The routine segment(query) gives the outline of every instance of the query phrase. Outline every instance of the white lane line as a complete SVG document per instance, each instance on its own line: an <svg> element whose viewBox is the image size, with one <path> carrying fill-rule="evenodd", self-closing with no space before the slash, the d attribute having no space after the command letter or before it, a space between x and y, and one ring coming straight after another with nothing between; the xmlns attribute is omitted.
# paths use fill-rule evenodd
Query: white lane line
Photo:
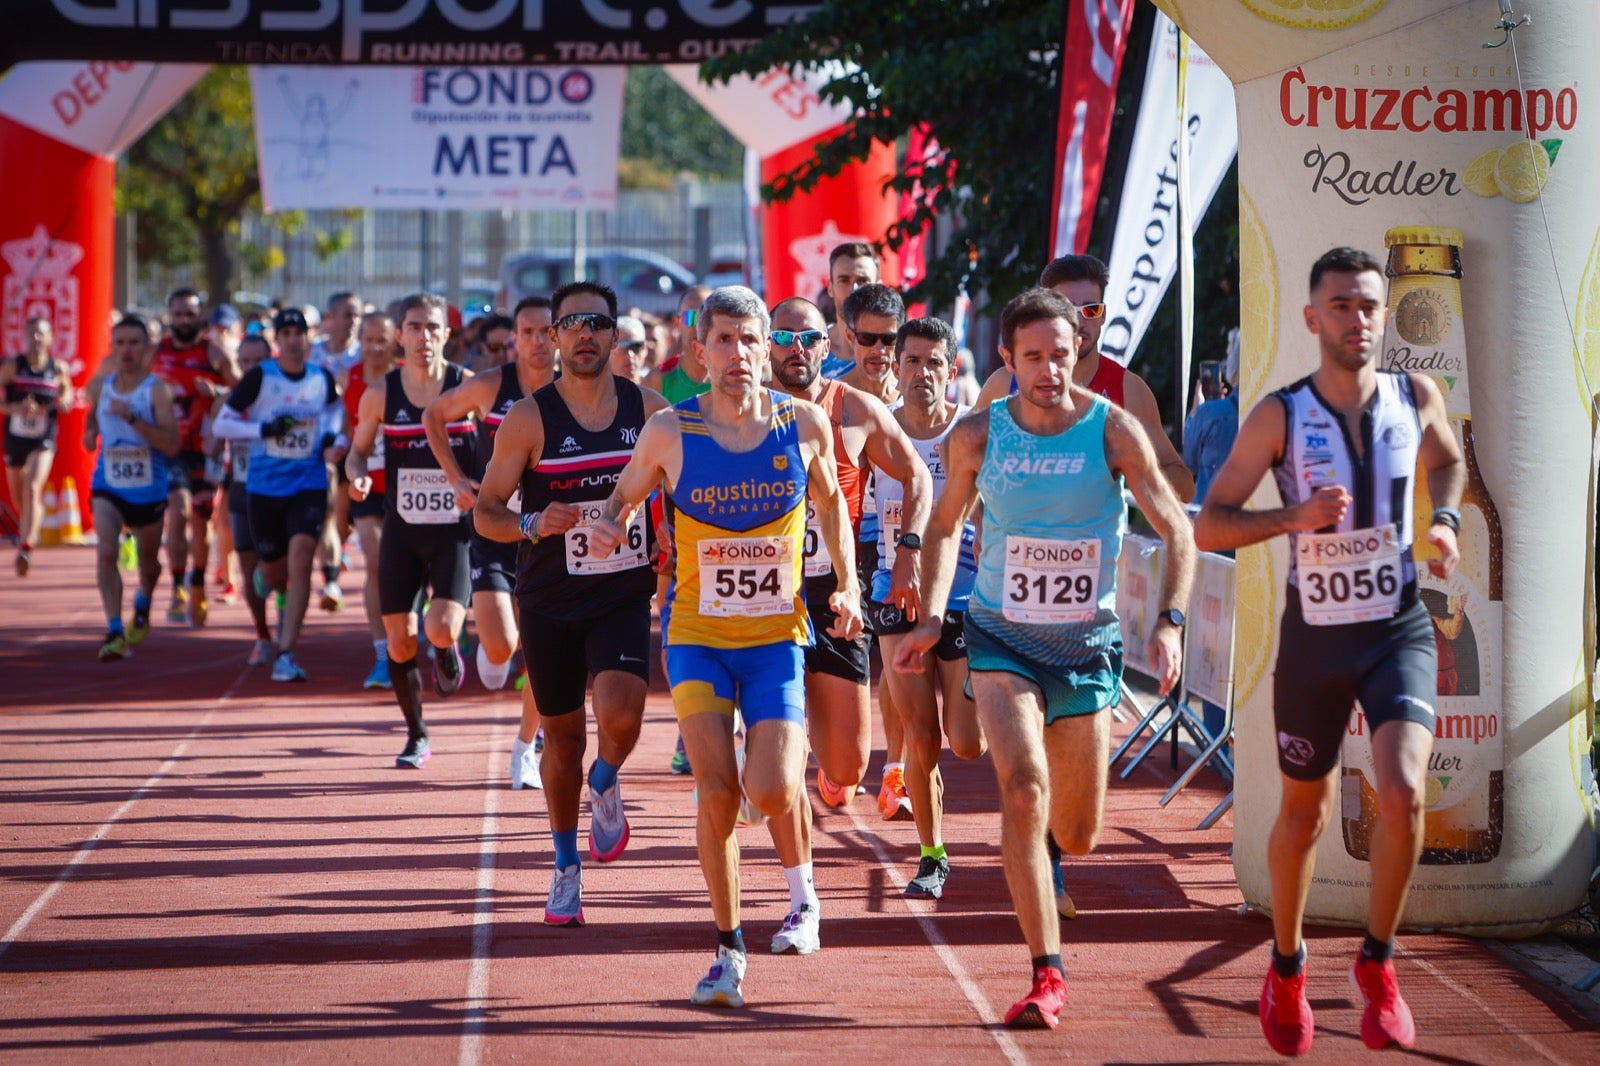
<svg viewBox="0 0 1600 1066"><path fill-rule="evenodd" d="M500 794L506 783L502 773L506 756L500 749L500 742L506 730L503 722L497 721L491 733L485 784L485 807L480 833L480 849L471 955L458 1066L476 1066L481 1061L487 1012L486 1005L489 983L493 920L493 895L496 867Z"/></svg>
<svg viewBox="0 0 1600 1066"><path fill-rule="evenodd" d="M1553 1063L1563 1062L1561 1058L1529 1035L1499 1021L1494 1012L1475 992L1456 981L1415 952L1405 950L1404 955L1441 983L1477 1008L1478 1015L1483 1018L1494 1020L1504 1032L1515 1037L1530 1048L1545 1061Z"/></svg>
<svg viewBox="0 0 1600 1066"><path fill-rule="evenodd" d="M1016 1066L1023 1066L1029 1061L1010 1033L1002 1024L1002 1017L991 1005L981 989L963 966L952 947L937 926L932 913L914 906L904 895L907 882L880 839L854 809L854 804L846 804L851 820L857 831L867 840L886 875L898 890L907 910L913 915L924 935L984 1025L992 1035L1007 1060Z"/></svg>
<svg viewBox="0 0 1600 1066"><path fill-rule="evenodd" d="M80 847L55 878L23 912L0 939L0 958L20 938L33 921L72 876L77 867L85 861L118 822L146 795L167 776L187 752L190 742L206 728L215 715L230 699L249 674L243 671L211 708L178 744L172 753L134 793L104 820Z"/></svg>

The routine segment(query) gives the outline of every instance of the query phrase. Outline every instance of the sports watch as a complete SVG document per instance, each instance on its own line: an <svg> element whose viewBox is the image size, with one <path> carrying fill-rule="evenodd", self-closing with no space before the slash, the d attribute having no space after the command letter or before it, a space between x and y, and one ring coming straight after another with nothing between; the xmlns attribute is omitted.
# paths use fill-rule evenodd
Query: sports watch
<svg viewBox="0 0 1600 1066"><path fill-rule="evenodd" d="M1186 618L1183 612L1176 608L1169 608L1158 613L1158 618L1169 622L1176 627L1181 629L1185 624Z"/></svg>

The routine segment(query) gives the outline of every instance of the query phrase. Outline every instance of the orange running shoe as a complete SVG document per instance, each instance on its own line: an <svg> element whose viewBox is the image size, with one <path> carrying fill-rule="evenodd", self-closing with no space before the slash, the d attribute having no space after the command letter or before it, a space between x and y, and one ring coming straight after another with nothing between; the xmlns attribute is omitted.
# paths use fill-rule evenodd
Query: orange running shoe
<svg viewBox="0 0 1600 1066"><path fill-rule="evenodd" d="M839 786L830 780L823 769L819 766L817 772L817 786L818 792L824 803L831 808L838 809L842 808L854 798L856 786Z"/></svg>
<svg viewBox="0 0 1600 1066"><path fill-rule="evenodd" d="M911 820L913 816L911 804L906 792L903 771L899 766L885 770L878 798L878 807L884 820L893 821Z"/></svg>

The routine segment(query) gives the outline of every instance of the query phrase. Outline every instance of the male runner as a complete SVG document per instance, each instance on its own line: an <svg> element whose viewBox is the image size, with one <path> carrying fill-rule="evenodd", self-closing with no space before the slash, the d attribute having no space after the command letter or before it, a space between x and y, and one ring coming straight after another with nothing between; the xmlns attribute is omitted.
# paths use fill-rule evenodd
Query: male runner
<svg viewBox="0 0 1600 1066"><path fill-rule="evenodd" d="M241 570L243 594L256 634L246 663L252 666L266 665L275 661L276 641L268 624L267 601L253 576L260 561L249 523L248 500L249 462L253 440L221 441L226 446L227 458L223 499L234 547ZM236 355L241 376L248 376L250 371L273 358L272 346L260 335L247 335L237 344Z"/></svg>
<svg viewBox="0 0 1600 1066"><path fill-rule="evenodd" d="M1274 947L1258 1010L1266 1041L1282 1055L1309 1052L1315 1023L1306 997L1302 922L1317 840L1335 812L1341 740L1357 698L1369 725L1380 812L1371 842L1371 885L1367 933L1350 975L1366 1002L1360 1032L1368 1048L1415 1045L1415 1023L1395 980L1393 942L1422 843L1424 784L1436 722L1437 658L1430 615L1419 598L1413 554L1413 481L1420 456L1435 506L1425 537L1440 553L1429 569L1446 579L1458 561L1459 501L1467 473L1437 385L1425 374L1379 372L1376 367L1386 317L1384 268L1368 252L1342 247L1325 252L1313 265L1304 319L1321 350L1318 370L1257 404L1241 426L1231 454L1212 482L1195 528L1196 541L1207 550L1234 549L1289 533L1290 558L1274 691L1274 718L1281 783L1280 809L1267 846L1273 901ZM1247 512L1244 504L1270 469L1284 506ZM1383 548L1353 558L1347 547L1377 541Z"/></svg>
<svg viewBox="0 0 1600 1066"><path fill-rule="evenodd" d="M308 676L293 656L310 597L311 571L317 544L328 517L328 466L348 445L338 432L343 413L335 378L326 368L309 366L310 333L303 311L287 306L273 317L279 356L256 367L234 388L220 410L212 430L219 439L250 443L250 453L246 501L250 535L260 561L258 592L284 592L285 598L271 678L277 682L304 681Z"/></svg>
<svg viewBox="0 0 1600 1066"><path fill-rule="evenodd" d="M613 373L636 383L642 383L648 375L649 367L645 325L640 319L631 315L618 316L617 339L611 358L611 368Z"/></svg>
<svg viewBox="0 0 1600 1066"><path fill-rule="evenodd" d="M141 643L148 634L151 602L160 572L158 550L162 529L162 516L168 505L168 461L179 453L180 436L170 389L150 371L152 344L148 323L139 315L125 315L112 330L111 370L89 381L84 450L89 453L100 447L90 489L97 536L96 553L97 581L109 628L98 655L101 662L120 660L128 655L128 645ZM125 630L122 615L123 584L118 564L120 533L126 528L136 537L140 572L131 627Z"/></svg>
<svg viewBox="0 0 1600 1066"><path fill-rule="evenodd" d="M431 588L431 600L423 623L434 653L434 686L441 697L458 690L465 670L457 645L470 593L469 554L471 520L430 450L422 423L422 410L442 392L460 384L467 372L443 359L449 333L445 300L432 293L415 293L401 302L400 340L405 362L378 384L368 387L360 403L356 432L346 462L352 502L363 500L373 488L366 461L381 430L385 438L386 509L379 556L380 601L387 641L392 687L408 728L407 744L396 760L397 768L421 770L432 755L423 708L414 602L421 589ZM475 424L464 420L446 426L457 463L471 465L475 447Z"/></svg>
<svg viewBox="0 0 1600 1066"><path fill-rule="evenodd" d="M836 312L836 320L829 328L829 348L824 363L824 377L841 377L855 366L858 356L843 309L846 299L857 290L880 280L880 268L871 246L863 242L845 242L830 250L828 274L825 285Z"/></svg>
<svg viewBox="0 0 1600 1066"><path fill-rule="evenodd" d="M819 374L827 340L822 312L808 300L795 296L773 308L769 350L774 388L820 406L832 427L832 459L854 537L862 517L866 477L870 466L882 470L896 500L905 497L905 530L922 530L933 499L929 471L884 405L869 394ZM865 632L846 640L828 635L836 620L830 601L838 586L827 557L821 553L821 528L811 508L804 549L805 599L816 641L805 653L805 684L809 740L818 762L819 794L836 796L860 783L871 753L870 646ZM767 822L790 890L790 914L771 944L774 953L808 954L820 948L820 903L813 884L811 804L802 797L786 815ZM892 575L885 575L885 598L915 614L921 561L914 547L902 552ZM920 543L914 531L907 534L907 544Z"/></svg>
<svg viewBox="0 0 1600 1066"><path fill-rule="evenodd" d="M518 303L514 314L516 361L470 377L456 388L445 391L423 411L423 422L431 449L459 501L476 501L481 473L490 461L499 429L513 404L554 380L555 341L551 329L551 302L543 296L528 296ZM517 578L517 544L487 537L474 529L470 545L472 606L478 637L476 659L479 678L489 691L502 689L511 671L513 655L520 641L512 597ZM533 757L533 743L539 723L537 708L520 723L528 738L518 737L513 745L511 780L514 788L538 787L539 768ZM471 419L479 425L472 475L462 470L452 454L445 425Z"/></svg>
<svg viewBox="0 0 1600 1066"><path fill-rule="evenodd" d="M742 286L717 289L707 298L696 324L696 347L707 370L711 391L651 418L606 505L592 541L601 559L629 541L628 519L659 484L676 505L670 615L665 635L668 680L698 789L697 842L717 930L717 959L690 997L693 1004L740 1006L747 958L740 921L739 847L733 833L743 791L753 806L769 818L788 812L801 795L806 754L803 649L812 639L802 591L805 506L808 493L818 512L822 538L839 578L832 636L847 640L860 631L859 602L847 512L833 464L831 428L819 407L763 388L769 317L759 297ZM737 704L747 725L742 755L734 747L734 711Z"/></svg>
<svg viewBox="0 0 1600 1066"><path fill-rule="evenodd" d="M230 354L204 336L199 295L191 288L176 289L167 300L169 327L155 354L153 372L167 384L176 403L181 450L169 469L170 475L165 537L169 568L175 588L167 619L203 627L208 615L205 582L209 551L209 523L213 513L217 483L208 473L203 437L204 427L219 394L238 383L238 368Z"/></svg>
<svg viewBox="0 0 1600 1066"><path fill-rule="evenodd" d="M876 278L877 263L861 253L871 251L864 245L846 245L834 251L834 292L843 292L839 317L856 361L841 380L891 406L900 400L894 355L896 333L905 320L905 307L900 293L892 287L874 282L860 283L870 261L872 274ZM879 704L886 740L886 761L878 798L880 812L886 820L904 820L911 806L904 784L904 756L903 717L894 704L894 694L888 686L879 684ZM862 587L870 585L879 554L879 533L873 481L869 469L865 482L865 501L857 530L857 559ZM840 808L854 797L853 787L833 787L825 776L818 775L818 791L825 804ZM870 617L865 620L870 640L875 640ZM853 258L845 256L853 248L857 251Z"/></svg>
<svg viewBox="0 0 1600 1066"><path fill-rule="evenodd" d="M1044 840L1047 822L1062 847L1076 855L1093 850L1101 827L1109 758L1110 708L1119 700L1122 644L1116 610L1116 565L1126 524L1124 481L1166 545L1160 595L1162 614L1150 641L1151 669L1163 694L1178 681L1182 653L1181 630L1196 559L1188 521L1136 419L1072 381L1079 344L1075 305L1052 290L1033 289L1008 302L1000 319L1002 357L1018 383L1017 393L961 420L946 440L947 481L928 527L926 614L899 646L893 666L916 673L941 639L965 520L981 496L985 514L979 570L965 623L971 687L1001 786L1001 853L1010 892L1032 959L1032 991L1006 1013L1008 1027L1056 1027L1066 996L1058 917L1051 913L1051 879Z"/></svg>
<svg viewBox="0 0 1600 1066"><path fill-rule="evenodd" d="M72 407L74 392L66 365L50 357L54 331L48 318L34 315L27 320L28 351L0 363L0 387L3 391L6 425L4 433L4 462L10 496L19 509L20 546L15 562L17 576L28 576L32 548L42 522L41 494L56 453L59 413Z"/></svg>
<svg viewBox="0 0 1600 1066"><path fill-rule="evenodd" d="M685 399L705 392L709 387L704 366L697 360L689 357L697 328L697 319L704 301L712 290L701 284L687 289L680 299L678 313L668 324L672 340L667 357L645 382L645 386L662 394L671 403L678 403Z"/></svg>
<svg viewBox="0 0 1600 1066"><path fill-rule="evenodd" d="M933 651L924 654L917 674L887 669L881 683L894 691L893 702L905 726L905 784L920 843L919 868L905 890L906 896L940 899L951 868L942 835L944 785L937 761L947 736L952 752L964 760L979 757L986 748L974 703L965 691L967 659L963 620L977 571L972 521L963 526L955 578L946 605L943 632ZM898 332L896 351L901 403L894 408L894 417L931 473L934 493L943 491L947 474L941 454L945 441L966 409L945 399L957 347L953 327L935 317L909 320ZM899 482L880 474L875 481L880 530L880 560L869 591L868 613L885 660L892 663L903 637L919 621L915 612L904 609L895 599L890 570L917 535L900 530L921 528L903 500Z"/></svg>
<svg viewBox="0 0 1600 1066"><path fill-rule="evenodd" d="M328 298L320 323L321 336L310 347L309 364L328 370L336 381L343 381L349 371L361 361L361 350L355 327L363 311L360 296L350 292L336 292ZM316 561L324 580L319 604L324 611L337 612L343 608L344 594L338 581L343 565L343 546L349 532L349 497L344 490L343 454L341 450L329 467L329 490L328 519L317 544ZM348 430L354 427L352 422L338 428L348 440Z"/></svg>
<svg viewBox="0 0 1600 1066"><path fill-rule="evenodd" d="M555 867L544 917L545 924L582 926L582 862L576 842L586 737L585 690L591 677L600 748L587 776L591 813L589 853L599 863L619 858L630 837L617 774L638 740L649 682L650 601L655 589L653 532L646 512L635 517L622 550L597 560L591 544L604 502L629 459L647 418L667 406L663 398L614 375L608 366L616 331L616 295L608 286L581 280L564 286L554 294L551 342L563 352L563 375L513 407L500 426L492 459L479 492L475 517L483 535L505 543L527 542L516 561L519 611L528 639L529 679L524 698L536 708L546 733L542 772L548 803ZM521 514L510 506L520 489Z"/></svg>
<svg viewBox="0 0 1600 1066"><path fill-rule="evenodd" d="M363 689L392 689L387 640L380 603L380 562L382 527L386 509L385 446L383 435L378 433L366 462L372 485L361 501L350 500L347 487L348 515L354 527L365 564L363 594L364 611L374 650L374 664L363 682ZM364 315L357 332L361 361L346 374L341 390L346 412L346 425L358 426L361 399L369 387L381 384L396 365L398 350L394 320L385 311Z"/></svg>

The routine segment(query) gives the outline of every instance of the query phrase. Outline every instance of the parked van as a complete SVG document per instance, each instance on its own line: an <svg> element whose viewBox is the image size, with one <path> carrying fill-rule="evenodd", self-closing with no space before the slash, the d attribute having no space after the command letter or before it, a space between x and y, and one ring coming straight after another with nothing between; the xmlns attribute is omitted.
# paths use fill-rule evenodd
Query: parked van
<svg viewBox="0 0 1600 1066"><path fill-rule="evenodd" d="M684 292L695 284L693 274L671 259L644 249L597 247L587 250L584 260L584 279L606 284L616 291L620 313L634 307L651 314L670 316L674 313ZM501 265L502 305L509 310L522 298L529 295L551 296L558 287L575 279L574 263L570 252L531 252L508 256Z"/></svg>

